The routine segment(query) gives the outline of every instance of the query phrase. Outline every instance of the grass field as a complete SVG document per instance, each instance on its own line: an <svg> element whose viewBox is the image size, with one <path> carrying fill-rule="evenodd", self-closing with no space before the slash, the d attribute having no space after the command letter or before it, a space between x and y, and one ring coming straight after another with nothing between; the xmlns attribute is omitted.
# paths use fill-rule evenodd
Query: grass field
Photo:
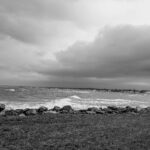
<svg viewBox="0 0 150 150"><path fill-rule="evenodd" d="M125 114L107 114L103 115L93 114L48 114L32 116L22 118L20 117L0 117L0 150L150 150L150 113L142 114L134 114L129 113Z"/></svg>

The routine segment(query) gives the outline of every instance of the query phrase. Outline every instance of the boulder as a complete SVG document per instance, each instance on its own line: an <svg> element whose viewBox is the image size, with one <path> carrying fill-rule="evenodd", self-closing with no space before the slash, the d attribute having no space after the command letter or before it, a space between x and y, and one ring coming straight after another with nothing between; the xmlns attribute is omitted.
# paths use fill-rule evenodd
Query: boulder
<svg viewBox="0 0 150 150"><path fill-rule="evenodd" d="M5 116L5 110L0 112L0 116Z"/></svg>
<svg viewBox="0 0 150 150"><path fill-rule="evenodd" d="M87 111L91 111L93 114L93 112L97 114L104 114L104 111L100 108L95 107L91 107L87 109Z"/></svg>
<svg viewBox="0 0 150 150"><path fill-rule="evenodd" d="M19 117L23 118L27 116L26 115L22 113L23 114L19 114Z"/></svg>
<svg viewBox="0 0 150 150"><path fill-rule="evenodd" d="M67 105L62 108L61 107L61 111L60 109L61 113L72 113L74 111L70 105Z"/></svg>
<svg viewBox="0 0 150 150"><path fill-rule="evenodd" d="M148 112L150 112L150 107L147 107L144 109Z"/></svg>
<svg viewBox="0 0 150 150"><path fill-rule="evenodd" d="M123 107L118 107L118 111L117 109L116 113L121 114L123 113L127 113L127 109Z"/></svg>
<svg viewBox="0 0 150 150"><path fill-rule="evenodd" d="M108 110L109 109L116 111L118 110L118 107L114 106L108 106Z"/></svg>
<svg viewBox="0 0 150 150"><path fill-rule="evenodd" d="M104 114L105 112L101 109L100 109L96 111L96 114Z"/></svg>
<svg viewBox="0 0 150 150"><path fill-rule="evenodd" d="M19 115L23 113L25 111L22 109L16 109L15 112Z"/></svg>
<svg viewBox="0 0 150 150"><path fill-rule="evenodd" d="M55 107L51 110L58 112L62 109L61 108L57 106L53 106Z"/></svg>
<svg viewBox="0 0 150 150"><path fill-rule="evenodd" d="M109 114L111 114L115 112L113 110L108 108L105 108L103 109L104 113Z"/></svg>
<svg viewBox="0 0 150 150"><path fill-rule="evenodd" d="M78 110L73 110L72 114L80 114L80 111Z"/></svg>
<svg viewBox="0 0 150 150"><path fill-rule="evenodd" d="M5 116L17 116L18 115L16 111L14 110L6 110L5 112Z"/></svg>
<svg viewBox="0 0 150 150"><path fill-rule="evenodd" d="M126 111L128 112L132 112L137 113L139 111L135 108L133 108L129 106L126 106Z"/></svg>
<svg viewBox="0 0 150 150"><path fill-rule="evenodd" d="M147 112L145 108L143 108L138 112L141 113L146 113Z"/></svg>
<svg viewBox="0 0 150 150"><path fill-rule="evenodd" d="M138 106L139 107L136 107L137 112L139 112L143 109L142 108Z"/></svg>
<svg viewBox="0 0 150 150"><path fill-rule="evenodd" d="M5 110L5 105L4 104L0 104L0 112L4 110Z"/></svg>
<svg viewBox="0 0 150 150"><path fill-rule="evenodd" d="M78 111L80 112L78 113L85 114L86 114L86 111L88 110L82 109Z"/></svg>
<svg viewBox="0 0 150 150"><path fill-rule="evenodd" d="M95 112L99 110L97 107L91 107L87 109L87 111L91 111Z"/></svg>
<svg viewBox="0 0 150 150"><path fill-rule="evenodd" d="M150 112L150 107L145 107L147 108L143 108L138 112L142 113L145 113Z"/></svg>
<svg viewBox="0 0 150 150"><path fill-rule="evenodd" d="M37 110L35 109L26 109L25 108L24 113L26 116L35 115L37 114Z"/></svg>
<svg viewBox="0 0 150 150"><path fill-rule="evenodd" d="M29 108L25 108L23 111L24 114L25 112L31 109Z"/></svg>
<svg viewBox="0 0 150 150"><path fill-rule="evenodd" d="M70 113L66 110L61 110L60 113Z"/></svg>
<svg viewBox="0 0 150 150"><path fill-rule="evenodd" d="M116 113L120 113L120 114L124 113L128 113L132 112L133 113L137 113L139 111L135 108L133 108L129 106L125 106L127 107L118 107L118 111L117 109Z"/></svg>
<svg viewBox="0 0 150 150"><path fill-rule="evenodd" d="M108 109L112 111L114 113L118 113L116 114L121 113L126 113L127 112L126 108L113 106L108 106Z"/></svg>
<svg viewBox="0 0 150 150"><path fill-rule="evenodd" d="M96 112L94 111L88 111L87 109L86 114L96 114Z"/></svg>
<svg viewBox="0 0 150 150"><path fill-rule="evenodd" d="M48 111L48 108L44 106L42 106L38 108L37 111L37 112L41 114L45 112L46 111Z"/></svg>

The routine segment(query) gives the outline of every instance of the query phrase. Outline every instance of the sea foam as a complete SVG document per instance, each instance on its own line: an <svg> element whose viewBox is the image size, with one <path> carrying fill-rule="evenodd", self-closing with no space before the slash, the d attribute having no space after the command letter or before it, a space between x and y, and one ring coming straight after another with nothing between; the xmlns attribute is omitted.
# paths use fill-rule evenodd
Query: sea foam
<svg viewBox="0 0 150 150"><path fill-rule="evenodd" d="M71 108L77 109L75 110L82 109L86 109L90 107L100 107L104 108L108 106L112 106L125 107L129 105L129 106L136 107L140 107L144 108L147 107L148 104L146 102L142 102L134 100L122 99L87 99L80 98L79 96L75 95L59 99L51 100L45 99L47 100L32 102L14 102L2 101L0 102L6 105L6 109L17 109L34 108L39 108L41 106L45 106L49 108L50 109L54 107L55 106L64 107L62 106L69 105L73 107Z"/></svg>

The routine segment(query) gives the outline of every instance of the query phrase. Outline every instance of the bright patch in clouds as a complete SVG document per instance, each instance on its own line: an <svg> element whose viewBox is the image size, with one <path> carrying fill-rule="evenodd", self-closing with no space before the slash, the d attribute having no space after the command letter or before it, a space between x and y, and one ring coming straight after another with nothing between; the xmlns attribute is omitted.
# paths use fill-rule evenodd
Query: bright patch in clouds
<svg viewBox="0 0 150 150"><path fill-rule="evenodd" d="M150 43L149 45L150 37L150 1L146 0L63 0L32 0L28 1L24 0L0 0L0 80L0 84L17 84L50 86L77 87L122 88L150 88L149 83L150 67Z"/></svg>

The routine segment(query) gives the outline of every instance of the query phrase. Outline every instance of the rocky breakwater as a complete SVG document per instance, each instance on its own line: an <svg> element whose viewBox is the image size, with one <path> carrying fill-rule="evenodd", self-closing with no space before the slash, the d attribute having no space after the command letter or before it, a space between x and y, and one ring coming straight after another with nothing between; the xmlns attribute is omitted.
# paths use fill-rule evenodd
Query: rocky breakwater
<svg viewBox="0 0 150 150"><path fill-rule="evenodd" d="M108 106L107 108L103 108L91 107L87 109L78 110L74 110L70 105L67 105L61 108L57 106L51 109L46 108L48 107L42 106L37 109L32 109L28 108L24 109L14 109L8 110L4 108L6 108L4 104L0 104L0 116L17 116L22 117L38 115L47 114L92 114L98 114L102 115L107 114L122 114L126 113L137 114L141 114L150 112L150 107L144 108L135 108L128 106L124 107Z"/></svg>

